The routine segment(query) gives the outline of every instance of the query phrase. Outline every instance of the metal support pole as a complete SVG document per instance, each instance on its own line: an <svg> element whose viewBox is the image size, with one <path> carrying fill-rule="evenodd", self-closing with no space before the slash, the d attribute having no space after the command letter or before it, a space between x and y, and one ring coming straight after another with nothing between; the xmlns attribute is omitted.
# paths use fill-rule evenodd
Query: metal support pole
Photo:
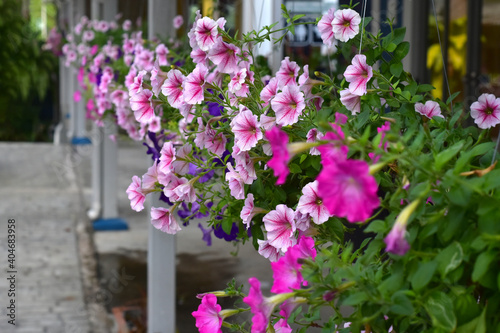
<svg viewBox="0 0 500 333"><path fill-rule="evenodd" d="M408 28L407 39L411 45L408 57L409 72L411 73L416 81L420 83L429 83L429 76L426 64L427 60L428 34L429 1L415 0L408 0L408 9L404 13L412 15L404 15L404 25Z"/></svg>

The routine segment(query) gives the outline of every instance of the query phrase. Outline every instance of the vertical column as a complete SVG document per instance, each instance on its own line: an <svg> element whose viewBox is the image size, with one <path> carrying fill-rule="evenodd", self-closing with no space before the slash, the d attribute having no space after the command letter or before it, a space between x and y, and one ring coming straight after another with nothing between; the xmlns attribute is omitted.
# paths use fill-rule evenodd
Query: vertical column
<svg viewBox="0 0 500 333"><path fill-rule="evenodd" d="M148 333L164 333L175 332L176 300L175 286L176 282L176 253L175 236L164 233L156 229L148 222L149 228L148 251ZM159 35L162 37L171 37L175 36L175 32L172 26L172 21L176 14L177 0L148 0L148 38L152 39ZM152 205L158 207L165 205L156 197L152 201Z"/></svg>
<svg viewBox="0 0 500 333"><path fill-rule="evenodd" d="M467 49L466 62L467 70L464 82L465 82L465 87L464 91L465 97L465 111L469 111L471 103L476 100L479 95L479 77L481 73L480 63L481 59L481 32L482 8L483 0L468 0L467 21ZM469 121L472 125L472 119L469 117Z"/></svg>
<svg viewBox="0 0 500 333"><path fill-rule="evenodd" d="M428 34L429 1L413 0L408 0L405 4L406 9L403 14L403 25L407 27L406 39L410 42L411 47L408 56L403 61L404 66L413 76L418 83L425 83L429 81L428 71L426 66L428 42L427 38Z"/></svg>

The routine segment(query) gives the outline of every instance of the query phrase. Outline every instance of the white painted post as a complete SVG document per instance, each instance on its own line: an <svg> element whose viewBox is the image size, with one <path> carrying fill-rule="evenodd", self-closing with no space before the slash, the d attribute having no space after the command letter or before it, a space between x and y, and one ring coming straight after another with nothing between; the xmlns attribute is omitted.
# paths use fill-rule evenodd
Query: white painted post
<svg viewBox="0 0 500 333"><path fill-rule="evenodd" d="M148 254L148 333L175 333L176 303L176 249L175 236L164 233L156 229L148 221L149 227ZM173 36L174 33L172 25L172 21L177 12L177 1L173 0L164 1L160 0L148 0L148 39L153 39L158 35L162 37ZM166 205L160 201L158 196L152 200L152 205L158 207Z"/></svg>
<svg viewBox="0 0 500 333"><path fill-rule="evenodd" d="M94 123L94 149L92 169L93 202L87 216L95 220L93 224L94 230L100 231L105 230L125 230L129 228L123 219L118 218L117 201L117 146L116 142L109 137L117 134L116 124L110 120L106 119L102 128L97 127ZM93 19L106 20L110 21L114 19L117 12L117 0L92 0L91 7L91 16Z"/></svg>

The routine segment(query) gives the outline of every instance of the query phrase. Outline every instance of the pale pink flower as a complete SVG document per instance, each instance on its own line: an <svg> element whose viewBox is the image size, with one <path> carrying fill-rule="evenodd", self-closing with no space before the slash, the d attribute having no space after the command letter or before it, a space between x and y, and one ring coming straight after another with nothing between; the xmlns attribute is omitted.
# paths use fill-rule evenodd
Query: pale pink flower
<svg viewBox="0 0 500 333"><path fill-rule="evenodd" d="M163 232L170 234L176 234L181 229L177 221L174 216L173 212L166 208L161 207L157 208L152 206L151 211L151 224L157 229Z"/></svg>
<svg viewBox="0 0 500 333"><path fill-rule="evenodd" d="M155 49L156 54L158 62L160 66L167 66L168 64L167 56L168 56L169 51L167 47L163 44L159 44Z"/></svg>
<svg viewBox="0 0 500 333"><path fill-rule="evenodd" d="M174 17L173 21L173 25L174 29L178 29L183 25L184 21L183 17L182 15L178 15Z"/></svg>
<svg viewBox="0 0 500 333"><path fill-rule="evenodd" d="M150 71L153 66L154 60L154 51L146 49L142 49L135 54L134 63L139 69L143 70Z"/></svg>
<svg viewBox="0 0 500 333"><path fill-rule="evenodd" d="M132 22L129 20L125 20L122 25L123 30L128 31L130 30L132 26Z"/></svg>
<svg viewBox="0 0 500 333"><path fill-rule="evenodd" d="M296 62L290 61L289 57L285 57L285 59L281 61L280 69L276 73L276 77L278 81L278 88L282 88L286 86L296 86L297 84L296 80L298 76L299 70L300 68Z"/></svg>
<svg viewBox="0 0 500 333"><path fill-rule="evenodd" d="M176 152L176 156L175 158L172 162L171 167L175 173L179 175L183 175L187 173L189 170L189 160L188 158L191 152L192 148L191 144L185 144Z"/></svg>
<svg viewBox="0 0 500 333"><path fill-rule="evenodd" d="M276 209L266 214L263 218L264 226L267 232L267 237L269 241L269 244L284 252L286 252L288 248L296 244L296 239L293 234L296 230L295 219L294 220L295 213L292 209L283 204L279 204Z"/></svg>
<svg viewBox="0 0 500 333"><path fill-rule="evenodd" d="M272 78L271 78L267 85L263 88L260 94L260 97L264 103L263 102L263 106L267 106L271 100L275 97L278 92L278 80L274 77Z"/></svg>
<svg viewBox="0 0 500 333"><path fill-rule="evenodd" d="M243 222L247 229L251 226L250 225L252 219L255 214L254 209L254 197L252 193L249 193L246 198L244 204L244 206L241 211L240 216Z"/></svg>
<svg viewBox="0 0 500 333"><path fill-rule="evenodd" d="M224 152L226 149L225 147L227 142L227 138L226 137L222 132L217 134L216 131L212 130L207 130L207 133L205 139L204 145L207 150L216 155L220 157L221 157Z"/></svg>
<svg viewBox="0 0 500 333"><path fill-rule="evenodd" d="M316 128L311 128L306 135L306 142L315 142L322 139L324 136L325 135ZM311 156L312 155L320 155L320 151L315 147L312 147L309 152Z"/></svg>
<svg viewBox="0 0 500 333"><path fill-rule="evenodd" d="M110 94L111 102L118 108L123 108L129 105L128 100L128 94L127 92L123 90L117 89Z"/></svg>
<svg viewBox="0 0 500 333"><path fill-rule="evenodd" d="M259 240L261 239L257 240L258 244L259 244L258 253L265 258L269 259L270 262L275 262L279 259L282 254L280 250L270 245L268 240Z"/></svg>
<svg viewBox="0 0 500 333"><path fill-rule="evenodd" d="M259 127L258 117L248 110L241 112L235 117L233 119L230 124L232 132L234 133L234 142L237 147L242 151L247 151L256 146L258 141L263 137L262 132Z"/></svg>
<svg viewBox="0 0 500 333"><path fill-rule="evenodd" d="M340 100L343 105L354 115L360 112L361 108L361 99L359 95L354 95L356 94L351 93L349 89L345 89L340 91Z"/></svg>
<svg viewBox="0 0 500 333"><path fill-rule="evenodd" d="M225 179L228 182L230 191L231 191L231 195L236 199L242 200L245 199L244 188L244 183L243 179L239 174L238 172L234 170L233 166L229 163L227 163L227 169L230 171L226 172Z"/></svg>
<svg viewBox="0 0 500 333"><path fill-rule="evenodd" d="M366 55L358 54L353 57L352 64L347 67L344 74L346 81L350 83L349 90L352 94L360 96L366 94L367 90L367 85L368 81L372 78L373 74L371 66L367 65L366 60Z"/></svg>
<svg viewBox="0 0 500 333"><path fill-rule="evenodd" d="M171 106L175 108L179 108L184 101L183 94L183 84L185 77L178 69L173 69L167 72L167 77L161 87L162 94L167 96L167 100Z"/></svg>
<svg viewBox="0 0 500 333"><path fill-rule="evenodd" d="M155 96L159 96L160 91L168 75L168 73L161 70L159 66L158 60L156 60L152 69L151 70L151 75L150 79L152 88L152 90Z"/></svg>
<svg viewBox="0 0 500 333"><path fill-rule="evenodd" d="M287 134L276 126L270 130L265 132L265 136L269 141L272 149L273 157L266 163L274 172L274 176L278 178L275 184L280 185L285 183L288 173L289 175L288 163L290 159L290 155L287 146L289 138Z"/></svg>
<svg viewBox="0 0 500 333"><path fill-rule="evenodd" d="M274 117L266 116L265 114L261 114L260 119L260 126L266 131L270 130L272 128L276 125L276 118Z"/></svg>
<svg viewBox="0 0 500 333"><path fill-rule="evenodd" d="M195 64L199 64L201 63L207 66L208 56L207 52L200 49L200 48L196 48L191 51L190 56Z"/></svg>
<svg viewBox="0 0 500 333"><path fill-rule="evenodd" d="M314 97L313 93L312 95L313 81L310 79L308 67L310 65L304 65L303 69L303 73L299 76L298 84L299 82L299 89L304 93L305 99L310 99Z"/></svg>
<svg viewBox="0 0 500 333"><path fill-rule="evenodd" d="M142 189L145 191L153 191L155 187L156 182L158 182L158 175L157 162L155 161L152 166L148 168L147 172L142 176Z"/></svg>
<svg viewBox="0 0 500 333"><path fill-rule="evenodd" d="M291 125L297 122L300 115L305 108L304 96L297 86L289 85L291 86L285 86L280 93L279 92L271 102L272 107L275 112L276 116L276 124L284 126Z"/></svg>
<svg viewBox="0 0 500 333"><path fill-rule="evenodd" d="M282 318L282 319L275 323L273 327L275 331L275 333L291 333L292 331L291 327L288 324L286 320Z"/></svg>
<svg viewBox="0 0 500 333"><path fill-rule="evenodd" d="M471 110L470 114L479 128L485 129L493 127L500 123L500 98L496 98L493 94L482 94L476 102L472 103L470 108Z"/></svg>
<svg viewBox="0 0 500 333"><path fill-rule="evenodd" d="M334 17L335 8L330 8L326 14L322 16L317 26L324 44L328 46L332 45L334 41L334 34L332 24Z"/></svg>
<svg viewBox="0 0 500 333"><path fill-rule="evenodd" d="M183 93L185 102L189 104L200 104L204 99L204 91L205 79L208 71L207 67L202 64L197 64L193 72L188 75L185 79L183 86Z"/></svg>
<svg viewBox="0 0 500 333"><path fill-rule="evenodd" d="M175 191L175 189L180 185L185 184L189 181L184 177L179 178L174 175L171 175L169 179L169 183L165 186L163 190L164 194L171 202L175 202L180 201L180 197Z"/></svg>
<svg viewBox="0 0 500 333"><path fill-rule="evenodd" d="M161 172L165 174L167 174L171 173L172 169L172 162L175 161L176 157L176 151L171 141L168 141L164 143L160 152L160 156L159 160L160 160L158 167Z"/></svg>
<svg viewBox="0 0 500 333"><path fill-rule="evenodd" d="M424 104L420 103L416 103L415 106L415 111L420 114L430 119L435 116L443 118L445 117L442 115L440 107L438 102L432 101L428 101ZM499 111L500 113L500 108Z"/></svg>
<svg viewBox="0 0 500 333"><path fill-rule="evenodd" d="M217 70L223 73L233 74L239 71L238 63L239 59L238 54L240 53L239 49L235 45L221 41L218 41L210 50L208 54L208 58L217 66Z"/></svg>
<svg viewBox="0 0 500 333"><path fill-rule="evenodd" d="M357 222L364 221L370 217L374 209L378 207L380 202L377 193L378 187L374 177L369 174L369 167L367 163L363 161L346 159L348 160L337 160L336 163L326 163L317 178L318 184L318 194L323 200L324 204L332 215L340 217L346 217L349 222Z"/></svg>
<svg viewBox="0 0 500 333"><path fill-rule="evenodd" d="M200 333L222 333L221 327L223 319L219 314L221 311L221 306L217 302L217 297L212 294L206 294L202 299L201 303L196 311L192 312L192 316L196 319L196 326L199 330Z"/></svg>
<svg viewBox="0 0 500 333"><path fill-rule="evenodd" d="M153 94L149 89L144 89L143 91L130 97L130 108L134 111L134 115L137 121L141 123L147 123L152 120L155 115L152 103L152 98Z"/></svg>
<svg viewBox="0 0 500 333"><path fill-rule="evenodd" d="M129 95L132 96L138 94L143 91L143 78L148 73L144 70L139 71L136 76L133 77L133 80L131 84L130 81L131 77L132 79L132 75L135 75L133 71L131 69L129 73L130 74L127 74L131 76L126 78L126 82L125 83L129 91ZM129 83L129 85L126 84Z"/></svg>
<svg viewBox="0 0 500 333"><path fill-rule="evenodd" d="M148 124L148 131L152 132L157 133L162 129L161 124L161 118L158 116L154 116Z"/></svg>
<svg viewBox="0 0 500 333"><path fill-rule="evenodd" d="M193 202L197 199L195 191L193 184L183 177L184 178L181 178L182 183L177 186L178 187L173 188L173 191L178 198L176 201Z"/></svg>
<svg viewBox="0 0 500 333"><path fill-rule="evenodd" d="M212 19L208 17L204 17L196 21L196 25L194 33L195 38L198 45L201 50L208 51L216 43L218 35L218 27L217 22Z"/></svg>
<svg viewBox="0 0 500 333"><path fill-rule="evenodd" d="M334 13L334 18L331 24L335 38L341 41L345 42L355 37L359 32L359 26L361 22L361 18L359 14L355 11L351 9L344 9L338 10Z"/></svg>
<svg viewBox="0 0 500 333"><path fill-rule="evenodd" d="M126 192L130 201L131 208L136 211L138 212L143 210L144 208L145 194L141 186L141 181L139 177L135 175L132 178L132 182L127 189Z"/></svg>
<svg viewBox="0 0 500 333"><path fill-rule="evenodd" d="M307 214L310 215L314 223L321 224L327 221L331 215L321 199L318 194L318 181L316 180L313 182L309 183L303 187L302 192L303 195L300 198L296 210L303 214Z"/></svg>
<svg viewBox="0 0 500 333"><path fill-rule="evenodd" d="M296 229L305 232L309 230L311 225L311 216L308 214L302 214L300 211L296 210L295 215Z"/></svg>

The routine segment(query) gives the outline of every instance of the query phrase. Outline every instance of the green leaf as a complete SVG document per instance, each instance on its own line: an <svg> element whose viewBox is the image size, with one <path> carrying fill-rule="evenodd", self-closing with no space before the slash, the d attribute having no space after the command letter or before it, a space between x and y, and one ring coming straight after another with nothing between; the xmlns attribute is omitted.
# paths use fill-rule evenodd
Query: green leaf
<svg viewBox="0 0 500 333"><path fill-rule="evenodd" d="M461 92L456 92L454 93L447 99L445 104L450 104L450 102L456 98L460 93Z"/></svg>
<svg viewBox="0 0 500 333"><path fill-rule="evenodd" d="M435 159L435 164L436 170L440 171L444 165L460 152L460 151L464 145L464 140L461 140L449 148L445 150L438 153Z"/></svg>
<svg viewBox="0 0 500 333"><path fill-rule="evenodd" d="M429 84L421 84L420 86L419 84L417 91L418 93L422 93L430 91L435 89L435 87Z"/></svg>
<svg viewBox="0 0 500 333"><path fill-rule="evenodd" d="M477 317L471 321L457 328L457 329L456 333L486 333L486 309L486 305L480 316Z"/></svg>
<svg viewBox="0 0 500 333"><path fill-rule="evenodd" d="M305 16L305 14L300 14L293 16L292 21L293 22Z"/></svg>
<svg viewBox="0 0 500 333"><path fill-rule="evenodd" d="M398 45L394 52L393 52L395 60L400 61L407 55L410 49L410 43L405 41Z"/></svg>
<svg viewBox="0 0 500 333"><path fill-rule="evenodd" d="M393 52L397 47L397 45L396 44L391 42L391 43L388 44L386 48L387 51L389 52Z"/></svg>
<svg viewBox="0 0 500 333"><path fill-rule="evenodd" d="M472 274L472 282L476 282L482 278L489 269L489 268L494 259L495 261L496 255L492 252L487 251L489 252L483 252L478 256L474 265L473 271Z"/></svg>
<svg viewBox="0 0 500 333"><path fill-rule="evenodd" d="M421 290L429 283L433 276L437 266L437 263L434 261L430 261L425 263L419 263L419 266L417 270L413 275L411 279L411 283L413 288L417 291Z"/></svg>
<svg viewBox="0 0 500 333"><path fill-rule="evenodd" d="M457 242L455 241L437 255L435 260L438 262L438 270L441 275L441 278L444 278L447 274L455 269L462 263L464 254L462 246Z"/></svg>
<svg viewBox="0 0 500 333"><path fill-rule="evenodd" d="M375 220L371 222L370 223L365 229L364 232L367 233L373 232L376 233L382 233L386 231L388 229L387 226L386 222L383 220Z"/></svg>
<svg viewBox="0 0 500 333"><path fill-rule="evenodd" d="M299 165L298 165L294 163L290 163L289 165L289 169L291 173L301 173L302 171L302 170Z"/></svg>
<svg viewBox="0 0 500 333"><path fill-rule="evenodd" d="M358 129L359 129L364 126L367 121L369 120L370 116L370 110L368 109L366 109L359 114L356 119L357 120L356 127Z"/></svg>
<svg viewBox="0 0 500 333"><path fill-rule="evenodd" d="M397 292L392 296L391 300L394 304L390 307L390 311L396 314L406 316L412 315L414 313L414 309L412 304L409 298L406 296L405 291L401 290Z"/></svg>
<svg viewBox="0 0 500 333"><path fill-rule="evenodd" d="M429 296L425 302L424 307L431 318L433 326L436 328L440 328L447 332L452 332L456 329L457 320L453 310L453 303L451 299L445 293L438 291L433 291Z"/></svg>
<svg viewBox="0 0 500 333"><path fill-rule="evenodd" d="M342 301L342 305L352 305L350 306L359 305L363 302L367 300L368 298L365 292L357 292L350 295Z"/></svg>
<svg viewBox="0 0 500 333"><path fill-rule="evenodd" d="M390 70L391 74L395 76L395 77L399 77L401 74L403 70L403 64L401 63L395 63L390 66Z"/></svg>

